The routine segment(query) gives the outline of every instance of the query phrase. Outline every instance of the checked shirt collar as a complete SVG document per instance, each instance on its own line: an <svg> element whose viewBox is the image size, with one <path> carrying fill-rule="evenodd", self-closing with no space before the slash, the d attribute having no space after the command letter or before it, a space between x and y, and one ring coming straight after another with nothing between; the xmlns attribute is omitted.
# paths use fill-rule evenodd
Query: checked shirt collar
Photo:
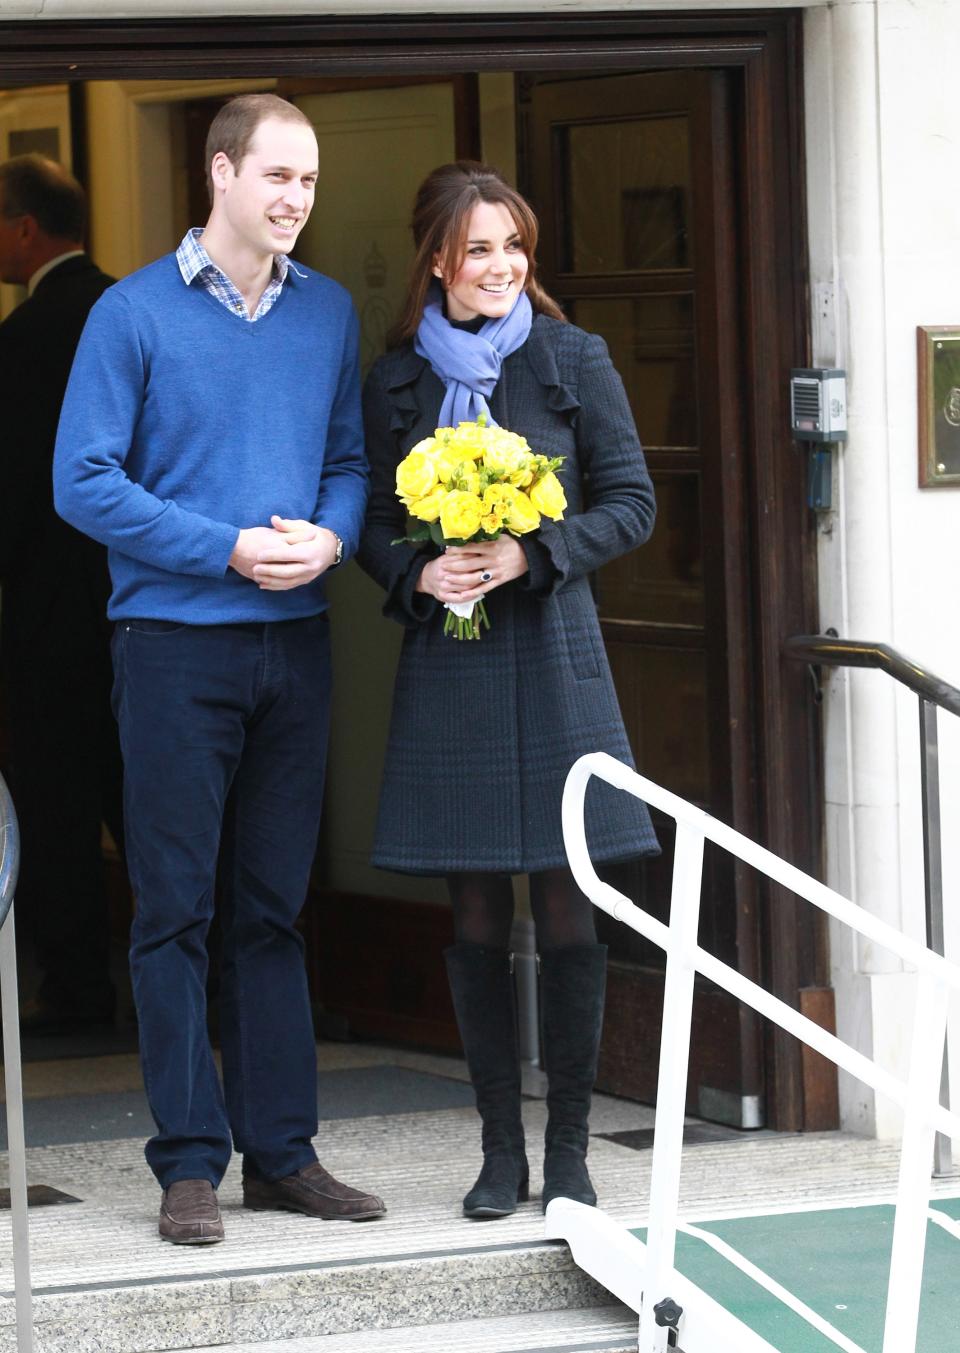
<svg viewBox="0 0 960 1353"><path fill-rule="evenodd" d="M261 298L254 314L249 316L241 294L235 285L213 262L200 241L203 228L190 228L176 250L176 259L184 282L190 286L196 279L201 287L233 313L252 322L265 316L280 297L283 284L291 267L298 277L305 278L307 274L300 271L287 255L281 254L275 257L273 275Z"/></svg>

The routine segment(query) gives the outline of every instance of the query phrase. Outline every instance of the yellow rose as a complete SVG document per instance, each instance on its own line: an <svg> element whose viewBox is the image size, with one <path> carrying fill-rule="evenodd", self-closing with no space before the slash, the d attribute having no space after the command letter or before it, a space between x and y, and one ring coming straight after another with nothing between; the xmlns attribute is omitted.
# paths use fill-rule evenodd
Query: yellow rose
<svg viewBox="0 0 960 1353"><path fill-rule="evenodd" d="M453 478L461 461L461 457L445 446L435 457L434 461L438 477L442 482L447 483Z"/></svg>
<svg viewBox="0 0 960 1353"><path fill-rule="evenodd" d="M503 518L500 512L495 512L481 517L481 528L487 535L495 535L501 531L503 524Z"/></svg>
<svg viewBox="0 0 960 1353"><path fill-rule="evenodd" d="M529 454L529 445L523 436L502 428L492 429L490 443L499 447L507 455Z"/></svg>
<svg viewBox="0 0 960 1353"><path fill-rule="evenodd" d="M483 455L484 445L484 433L474 422L461 422L450 440L451 449L455 448L458 455L462 458L477 460Z"/></svg>
<svg viewBox="0 0 960 1353"><path fill-rule="evenodd" d="M557 476L552 472L548 472L529 489L530 501L540 513L554 520L560 520L567 505L564 490Z"/></svg>
<svg viewBox="0 0 960 1353"><path fill-rule="evenodd" d="M517 492L512 500L506 520L507 529L514 534L521 535L536 529L540 524L540 514L525 493Z"/></svg>
<svg viewBox="0 0 960 1353"><path fill-rule="evenodd" d="M483 514L481 501L475 494L459 491L453 491L448 493L440 514L441 529L444 537L449 540L466 540L473 536L480 528L481 518Z"/></svg>
<svg viewBox="0 0 960 1353"><path fill-rule="evenodd" d="M428 494L409 505L408 510L411 516L426 522L434 522L439 518L444 501L448 495L448 491L442 484L438 484Z"/></svg>
<svg viewBox="0 0 960 1353"><path fill-rule="evenodd" d="M438 448L435 437L428 437L423 439L412 447L408 454L419 453L429 456L434 456Z"/></svg>
<svg viewBox="0 0 960 1353"><path fill-rule="evenodd" d="M484 509L488 512L503 509L510 503L515 495L510 486L499 483L489 485L484 491L483 500Z"/></svg>
<svg viewBox="0 0 960 1353"><path fill-rule="evenodd" d="M472 461L466 461L459 464L456 470L453 487L460 491L475 495L479 495L480 488L479 475Z"/></svg>
<svg viewBox="0 0 960 1353"><path fill-rule="evenodd" d="M501 444L497 443L486 446L483 455L483 463L488 470L499 477L508 475L516 466L517 458L515 453Z"/></svg>
<svg viewBox="0 0 960 1353"><path fill-rule="evenodd" d="M397 493L402 499L416 500L429 493L437 483L438 478L436 466L432 456L420 451L413 450L398 464L396 472L396 481Z"/></svg>

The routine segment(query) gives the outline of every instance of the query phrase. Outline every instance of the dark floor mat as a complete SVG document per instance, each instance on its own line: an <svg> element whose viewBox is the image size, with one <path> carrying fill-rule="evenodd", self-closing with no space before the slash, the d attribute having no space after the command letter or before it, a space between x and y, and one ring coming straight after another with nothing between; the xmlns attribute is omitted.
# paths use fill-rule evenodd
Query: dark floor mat
<svg viewBox="0 0 960 1353"><path fill-rule="evenodd" d="M685 1124L683 1132L683 1142L685 1146L714 1144L722 1142L740 1141L781 1134L776 1134L768 1129L757 1129L743 1130L728 1126L710 1123ZM654 1127L595 1134L604 1139L637 1151L652 1149L654 1141Z"/></svg>
<svg viewBox="0 0 960 1353"><path fill-rule="evenodd" d="M472 1106L474 1102L471 1085L454 1079L390 1065L322 1071L317 1078L320 1121L438 1110ZM27 1146L51 1146L77 1142L150 1137L155 1130L142 1090L125 1092L28 1099L24 1108ZM0 1149L7 1149L5 1113L0 1131Z"/></svg>
<svg viewBox="0 0 960 1353"><path fill-rule="evenodd" d="M108 1027L89 1029L72 1034L35 1037L21 1036L21 1058L24 1063L58 1060L69 1060L134 1053L138 1052L138 1031L134 1021L119 1028Z"/></svg>

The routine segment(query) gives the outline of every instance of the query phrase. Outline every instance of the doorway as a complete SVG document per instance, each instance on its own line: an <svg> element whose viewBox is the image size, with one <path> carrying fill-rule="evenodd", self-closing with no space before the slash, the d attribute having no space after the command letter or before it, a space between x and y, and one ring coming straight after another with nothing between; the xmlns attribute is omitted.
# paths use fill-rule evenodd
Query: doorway
<svg viewBox="0 0 960 1353"><path fill-rule="evenodd" d="M557 18L338 21L201 22L140 30L136 24L24 25L14 78L54 81L82 48L76 79L136 78L142 92L156 77L253 79L248 83L352 79L408 84L457 75L510 87L521 180L544 219L546 279L578 321L603 333L630 388L661 496L660 526L650 546L596 579L605 636L640 764L661 778L799 865L818 871L819 786L804 675L779 659L783 636L809 628L815 615L814 533L805 502L802 465L790 446L785 404L786 370L805 359L798 18L788 14L643 18L577 16ZM366 894L357 882L339 899L327 896L313 914L311 948L324 980L333 966L350 986L350 962L358 943L391 961L385 999L402 1008L407 1037L441 1044L452 1028L440 981L422 976L446 940L444 908L421 893L392 899ZM710 879L709 943L791 1002L825 987L825 936L794 902L716 868ZM755 1030L704 992L699 1026L714 1079L691 1084L692 1107L699 1107L701 1086L722 1092L713 1116L741 1120L765 1106L768 1123L780 1127L822 1126L811 1110L808 1069L797 1049ZM617 938L604 1069L611 1087L624 1075L628 1049L649 1070L658 1024L656 955L629 949ZM616 208L621 254L599 268L588 255L610 241L569 233L577 198L590 194L591 145L610 137L613 123L625 158ZM330 783L342 822L368 810L377 758L368 747L361 758L365 775ZM663 897L663 864L623 886L647 898ZM626 164L644 136L660 157L661 176ZM389 654L369 637L359 659L363 671L390 668ZM642 1069L621 1092L650 1095ZM671 711L673 743L662 715L649 716L650 703ZM368 251L359 262L377 279L381 263ZM359 852L336 826L333 844L349 843L359 869ZM364 722L373 747L379 714Z"/></svg>

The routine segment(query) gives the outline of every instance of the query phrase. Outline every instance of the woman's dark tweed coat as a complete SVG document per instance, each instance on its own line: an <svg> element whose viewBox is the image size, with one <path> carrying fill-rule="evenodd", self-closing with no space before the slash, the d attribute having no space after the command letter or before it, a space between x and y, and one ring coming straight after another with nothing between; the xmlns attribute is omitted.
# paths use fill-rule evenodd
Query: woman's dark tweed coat
<svg viewBox="0 0 960 1353"><path fill-rule="evenodd" d="M524 436L536 452L567 457L559 472L569 504L564 522L545 522L536 535L522 538L531 571L490 593L486 601L491 627L477 643L443 636L444 607L414 589L419 572L437 550L390 543L405 532L405 514L395 494L395 467L416 442L433 434L444 390L437 376L408 343L386 354L372 367L364 391L366 437L372 472L371 499L358 562L387 591L384 614L407 627L397 672L373 861L383 868L419 874L480 870L519 873L566 865L561 826L561 794L568 769L582 753L603 750L633 765L608 666L588 579L590 572L647 540L655 518L654 495L626 396L602 338L538 314L525 345L505 359L490 409L498 424ZM588 843L597 862L659 853L647 810L639 801L594 780L587 796Z"/></svg>

